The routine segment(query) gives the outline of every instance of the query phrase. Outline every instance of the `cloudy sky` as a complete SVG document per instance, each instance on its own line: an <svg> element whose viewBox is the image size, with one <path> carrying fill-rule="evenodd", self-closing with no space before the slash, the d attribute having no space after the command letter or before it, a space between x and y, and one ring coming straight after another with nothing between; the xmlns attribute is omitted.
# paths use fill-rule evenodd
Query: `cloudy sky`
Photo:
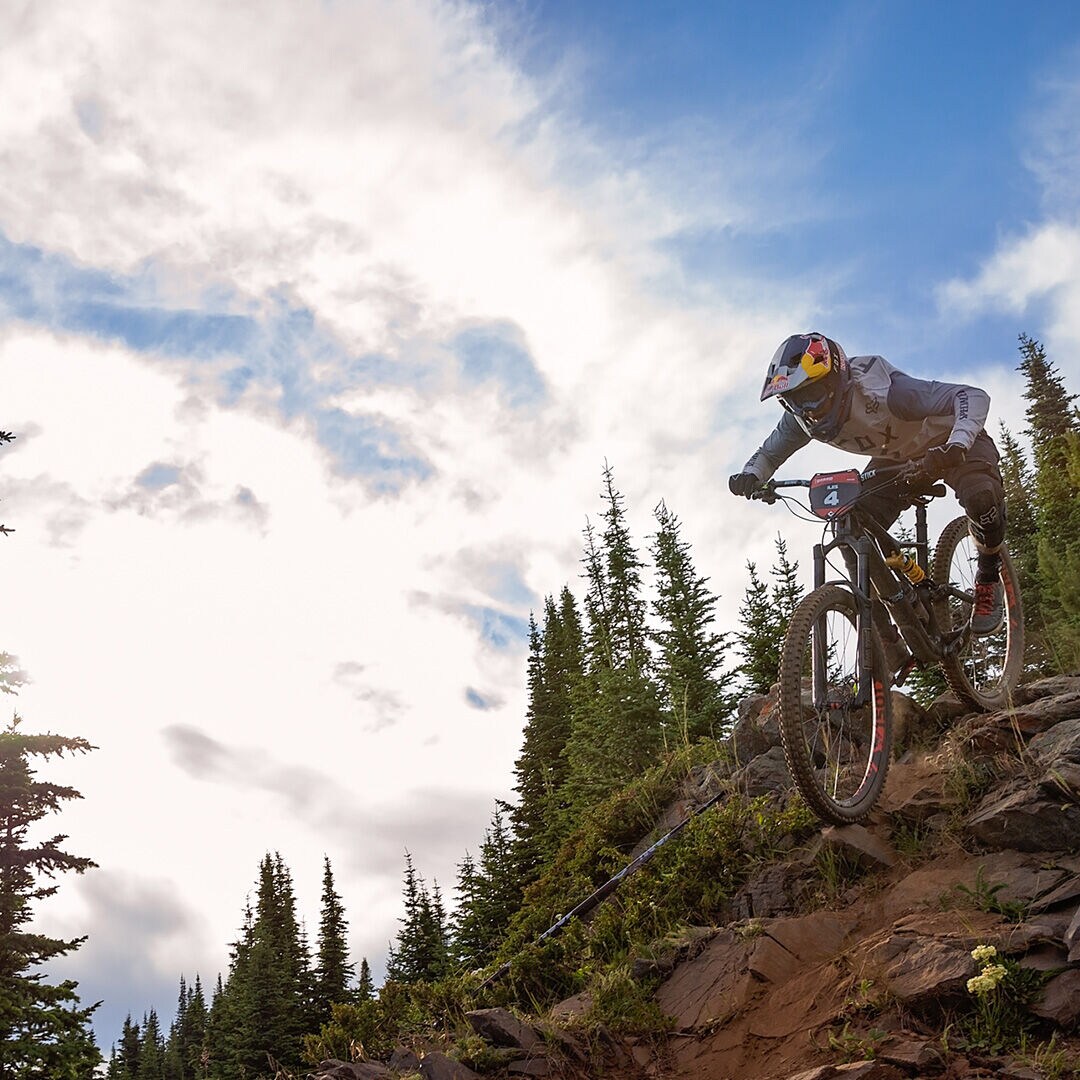
<svg viewBox="0 0 1080 1080"><path fill-rule="evenodd" d="M611 461L643 546L660 498L678 514L729 621L743 593L747 556L768 562L778 528L801 553L815 536L778 509L735 502L725 485L777 418L756 399L769 354L788 333L818 327L856 353L879 352L913 374L979 382L995 397L991 422L1023 427L1015 348L1020 330L1042 339L1073 388L1080 389L1080 13L1073 3L742 3L360 0L9 1L0 9L0 426L19 435L0 460L0 520L18 531L0 542L6 648L33 676L16 701L28 729L85 736L99 749L46 770L86 795L56 822L101 868L64 886L39 912L46 932L91 936L64 968L102 1008L97 1029L107 1049L126 1012L171 1015L179 975L216 979L265 851L281 851L314 931L323 854L331 857L351 921L352 948L380 974L399 911L403 851L449 892L459 860L480 841L496 798L509 796L524 710L526 620L564 582L578 592L582 526L599 508L600 468ZM791 471L803 474L836 459L814 448Z"/></svg>

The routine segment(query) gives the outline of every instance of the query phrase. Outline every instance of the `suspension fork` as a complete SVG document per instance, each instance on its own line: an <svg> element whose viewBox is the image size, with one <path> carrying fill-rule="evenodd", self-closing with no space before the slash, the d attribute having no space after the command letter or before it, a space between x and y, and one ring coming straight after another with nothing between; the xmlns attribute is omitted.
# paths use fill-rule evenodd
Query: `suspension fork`
<svg viewBox="0 0 1080 1080"><path fill-rule="evenodd" d="M837 537L830 547L846 542L856 556L856 572L852 590L856 605L856 633L858 661L858 682L853 703L855 707L863 707L871 702L873 694L873 636L869 560L871 541L865 535L851 536ZM815 624L812 637L812 691L815 710L824 710L828 704L828 626L823 616ZM826 581L825 545L815 544L813 551L815 588L821 587Z"/></svg>

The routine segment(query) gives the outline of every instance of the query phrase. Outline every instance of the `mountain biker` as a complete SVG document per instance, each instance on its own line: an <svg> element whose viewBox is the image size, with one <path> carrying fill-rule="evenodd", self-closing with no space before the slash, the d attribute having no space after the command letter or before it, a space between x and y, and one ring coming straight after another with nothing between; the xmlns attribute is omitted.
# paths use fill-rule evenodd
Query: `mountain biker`
<svg viewBox="0 0 1080 1080"><path fill-rule="evenodd" d="M969 530L979 555L970 625L973 635L989 635L1001 627L1004 615L1000 573L1006 518L998 450L984 429L990 400L986 392L973 386L925 380L909 376L878 355L847 357L840 345L816 331L790 336L776 350L768 369L760 400L776 397L785 410L777 426L742 469L728 479L731 493L749 498L794 453L814 439L853 453L872 455L868 468L916 461L925 479L941 479L954 490L968 517ZM905 506L900 497L883 492L863 497L859 507L888 529ZM882 639L890 666L895 672L911 658L890 621L885 619Z"/></svg>

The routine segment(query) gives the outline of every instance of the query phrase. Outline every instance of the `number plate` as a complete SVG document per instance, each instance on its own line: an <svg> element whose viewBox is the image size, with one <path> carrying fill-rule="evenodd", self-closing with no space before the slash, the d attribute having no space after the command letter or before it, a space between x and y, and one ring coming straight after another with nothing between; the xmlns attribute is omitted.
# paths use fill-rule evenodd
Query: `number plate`
<svg viewBox="0 0 1080 1080"><path fill-rule="evenodd" d="M810 485L810 500L811 508L816 515L823 518L830 519L849 510L854 504L861 491L860 473L856 470L814 475Z"/></svg>

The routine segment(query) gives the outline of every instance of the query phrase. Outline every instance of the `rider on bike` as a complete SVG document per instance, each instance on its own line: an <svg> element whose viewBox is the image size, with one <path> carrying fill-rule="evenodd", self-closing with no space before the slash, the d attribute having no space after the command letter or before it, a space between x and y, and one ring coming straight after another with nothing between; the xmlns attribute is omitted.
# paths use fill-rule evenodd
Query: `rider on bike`
<svg viewBox="0 0 1080 1080"><path fill-rule="evenodd" d="M770 363L760 400L776 397L785 410L777 426L742 469L728 480L731 493L749 497L794 453L814 439L854 453L872 455L868 468L914 461L927 479L943 479L955 492L968 517L969 530L978 552L974 603L970 621L973 635L989 635L1001 627L1004 613L1000 574L1006 519L998 450L984 429L990 399L985 391L971 386L918 379L904 373L878 355L848 357L836 342L817 332L793 335L779 346ZM859 506L888 529L906 504L886 491L863 497ZM906 651L895 627L886 620L882 639L894 671L903 665Z"/></svg>

